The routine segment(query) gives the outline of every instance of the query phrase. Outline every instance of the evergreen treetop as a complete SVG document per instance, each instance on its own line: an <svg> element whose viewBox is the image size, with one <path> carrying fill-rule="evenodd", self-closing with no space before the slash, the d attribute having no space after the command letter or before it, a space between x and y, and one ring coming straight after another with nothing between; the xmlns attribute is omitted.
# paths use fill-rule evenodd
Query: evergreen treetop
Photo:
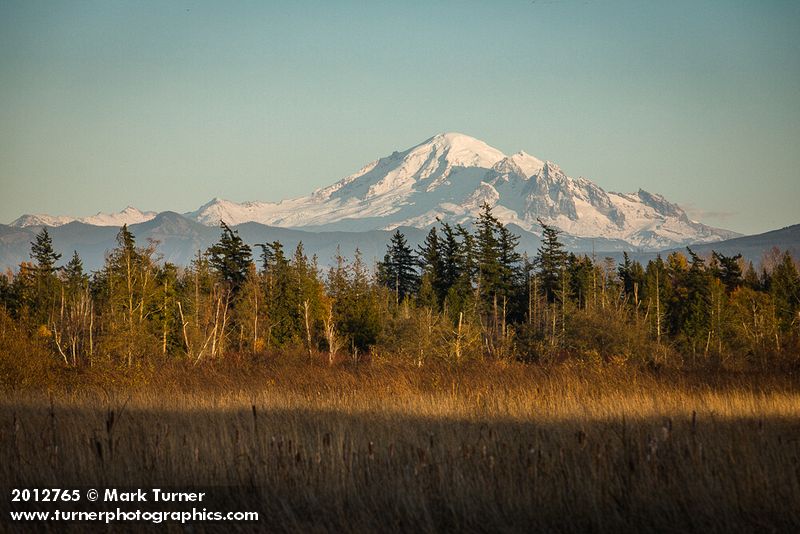
<svg viewBox="0 0 800 534"><path fill-rule="evenodd" d="M387 251L383 261L378 264L379 283L389 288L395 293L397 302L402 301L415 293L419 285L419 275L416 269L418 262L404 235L397 229L387 245Z"/></svg>
<svg viewBox="0 0 800 534"><path fill-rule="evenodd" d="M538 250L536 258L539 274L542 284L542 289L548 301L554 301L567 263L568 255L564 249L564 245L559 240L560 230L552 226L545 224L541 219L537 219L542 229L542 243Z"/></svg>
<svg viewBox="0 0 800 534"><path fill-rule="evenodd" d="M57 270L56 266L56 262L61 258L61 254L54 252L52 239L48 232L47 227L43 227L39 233L35 236L35 241L31 243L31 251L30 256L35 261L37 271L43 275L48 275L52 274Z"/></svg>
<svg viewBox="0 0 800 534"><path fill-rule="evenodd" d="M220 221L221 231L221 236L219 241L210 247L207 251L211 265L225 281L229 283L235 293L246 280L248 268L251 261L251 249L243 241L236 230L232 230L224 221Z"/></svg>

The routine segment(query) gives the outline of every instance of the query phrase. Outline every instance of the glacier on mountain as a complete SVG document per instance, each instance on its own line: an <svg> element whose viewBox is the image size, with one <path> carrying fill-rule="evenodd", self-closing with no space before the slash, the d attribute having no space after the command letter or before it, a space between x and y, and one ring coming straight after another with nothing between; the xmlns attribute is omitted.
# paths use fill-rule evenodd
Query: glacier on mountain
<svg viewBox="0 0 800 534"><path fill-rule="evenodd" d="M366 165L356 173L306 196L277 202L252 202L238 203L217 199L186 215L205 225L215 225L221 220L234 224L251 221L274 226L315 230L389 230L402 226L426 228L440 220L452 223L471 224L485 201L492 206L494 214L505 224L514 224L523 230L539 234L538 219L557 227L570 237L601 238L624 241L637 248L657 249L697 242L713 242L739 235L730 231L714 228L689 219L684 210L659 195L642 190L628 194L607 192L588 179L568 177L556 163L541 160L522 151L509 156L479 140L460 133L443 133L402 152L397 152Z"/></svg>

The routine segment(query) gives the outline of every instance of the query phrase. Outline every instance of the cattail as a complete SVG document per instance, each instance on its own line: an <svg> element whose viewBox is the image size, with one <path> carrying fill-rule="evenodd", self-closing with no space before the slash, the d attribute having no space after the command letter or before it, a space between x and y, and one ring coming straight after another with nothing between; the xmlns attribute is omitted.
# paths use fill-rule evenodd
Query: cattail
<svg viewBox="0 0 800 534"><path fill-rule="evenodd" d="M103 452L102 443L95 437L93 440L94 447L95 453L97 457L100 461L102 464L103 460Z"/></svg>

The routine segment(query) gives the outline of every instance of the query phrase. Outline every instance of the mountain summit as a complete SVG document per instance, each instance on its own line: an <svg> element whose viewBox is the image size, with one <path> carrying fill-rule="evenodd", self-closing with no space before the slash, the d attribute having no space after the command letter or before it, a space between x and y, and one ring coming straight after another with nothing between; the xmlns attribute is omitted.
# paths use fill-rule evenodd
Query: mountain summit
<svg viewBox="0 0 800 534"><path fill-rule="evenodd" d="M489 203L500 220L537 235L539 231L538 218L561 229L568 237L621 241L635 247L653 250L692 243L717 241L739 235L690 220L684 210L659 195L642 190L628 194L607 192L590 180L570 177L555 163L541 160L522 151L509 156L479 140L464 134L451 132L440 134L402 152L396 152L368 164L352 175L303 197L276 202L254 202L238 203L217 199L186 215L205 225L216 225L221 218L231 225L250 221L275 226L313 230L388 230L401 226L425 228L436 223L437 219L453 223L469 224L475 218L484 202Z"/></svg>

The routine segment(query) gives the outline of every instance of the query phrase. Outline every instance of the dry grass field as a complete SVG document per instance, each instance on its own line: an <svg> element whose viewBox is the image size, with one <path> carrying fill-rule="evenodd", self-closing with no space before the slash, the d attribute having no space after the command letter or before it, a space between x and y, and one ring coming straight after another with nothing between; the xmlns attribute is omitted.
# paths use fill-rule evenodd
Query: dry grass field
<svg viewBox="0 0 800 534"><path fill-rule="evenodd" d="M228 371L162 371L141 385L100 386L85 378L73 389L61 387L50 393L6 393L0 403L0 477L8 487L150 487L210 488L238 510L260 510L262 520L256 524L197 523L191 527L161 524L158 531L401 532L797 532L800 527L800 385L794 377L735 374L703 376L673 372L654 373L614 367L592 368L569 366L545 368L503 364L477 364L459 368L408 368L379 365L327 367L297 364ZM34 531L64 531L68 525L26 525ZM121 531L121 525L91 525L91 531ZM9 532L21 526L4 524ZM88 525L72 525L75 532Z"/></svg>

